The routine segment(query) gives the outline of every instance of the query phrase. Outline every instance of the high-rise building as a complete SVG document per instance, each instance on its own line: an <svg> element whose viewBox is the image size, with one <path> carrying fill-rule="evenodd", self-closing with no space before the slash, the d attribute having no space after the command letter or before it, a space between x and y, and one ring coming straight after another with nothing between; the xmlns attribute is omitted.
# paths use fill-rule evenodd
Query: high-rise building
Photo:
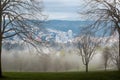
<svg viewBox="0 0 120 80"><path fill-rule="evenodd" d="M73 38L73 34L72 30L68 30L67 34L68 32L68 38L71 39Z"/></svg>

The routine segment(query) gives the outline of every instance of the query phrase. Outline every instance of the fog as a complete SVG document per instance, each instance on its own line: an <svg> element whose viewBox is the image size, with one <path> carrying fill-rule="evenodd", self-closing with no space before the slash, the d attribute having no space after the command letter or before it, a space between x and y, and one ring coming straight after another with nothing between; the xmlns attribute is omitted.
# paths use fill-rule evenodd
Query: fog
<svg viewBox="0 0 120 80"><path fill-rule="evenodd" d="M58 72L75 71L84 71L85 69L84 70L85 66L82 64L82 60L81 57L77 54L77 50L73 50L67 51L69 50L64 51L64 50L57 51L53 50L49 52L50 51L46 51L50 53L48 53L43 55L38 54L36 50L34 49L29 49L31 50L26 49L22 50L18 50L12 49L14 50L9 50L3 49L2 52L2 67L3 71L8 71L8 72L12 71L23 72ZM102 57L101 51L97 51L93 58L90 62L89 66L89 70L104 70L104 67Z"/></svg>

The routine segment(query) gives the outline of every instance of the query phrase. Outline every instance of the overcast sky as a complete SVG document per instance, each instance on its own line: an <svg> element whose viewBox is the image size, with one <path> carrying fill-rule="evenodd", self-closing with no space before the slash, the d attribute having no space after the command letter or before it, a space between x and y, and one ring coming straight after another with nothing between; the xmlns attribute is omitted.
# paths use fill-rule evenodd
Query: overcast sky
<svg viewBox="0 0 120 80"><path fill-rule="evenodd" d="M46 15L47 13L48 17L49 15L48 20L52 20L50 19L55 20L78 20L79 18L79 16L77 12L78 12L80 7L83 2L82 1L84 0L43 0L44 4L44 11Z"/></svg>

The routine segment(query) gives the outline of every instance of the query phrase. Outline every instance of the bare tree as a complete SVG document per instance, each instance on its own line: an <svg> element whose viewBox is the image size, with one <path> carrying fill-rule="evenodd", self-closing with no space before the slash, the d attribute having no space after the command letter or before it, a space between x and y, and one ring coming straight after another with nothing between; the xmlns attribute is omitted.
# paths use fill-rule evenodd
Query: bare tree
<svg viewBox="0 0 120 80"><path fill-rule="evenodd" d="M20 38L19 39L23 40L23 41L31 44L34 45L33 41L34 43L36 40L35 41L35 36L37 36L37 33L36 35L35 31L37 27L35 26L39 26L40 22L39 23L36 21L34 20L38 19L42 20L42 19L44 15L42 15L41 10L42 12L42 7L41 0L37 1L39 0L0 0L0 77L2 76L1 59L2 46L2 42L6 39L8 39L8 38L16 36Z"/></svg>
<svg viewBox="0 0 120 80"><path fill-rule="evenodd" d="M116 43L115 42L112 46L110 51L111 57L112 62L115 64L118 70L120 69L119 58L119 47L117 46L120 46Z"/></svg>
<svg viewBox="0 0 120 80"><path fill-rule="evenodd" d="M99 33L103 36L107 35L105 36L111 35L115 32L119 33L118 34L119 40L119 63L120 65L120 24L119 26L120 22L120 0L86 0L87 4L86 10L85 7L83 12L84 12L83 16L84 14L87 18L88 16L90 20L91 19L95 21L92 25L92 29L97 30L95 31L100 31ZM120 72L120 69L119 70Z"/></svg>
<svg viewBox="0 0 120 80"><path fill-rule="evenodd" d="M110 50L107 46L103 51L103 58L104 62L105 72L107 70L108 62L109 60L111 55L110 54Z"/></svg>
<svg viewBox="0 0 120 80"><path fill-rule="evenodd" d="M82 57L82 61L83 63L86 67L86 72L88 72L88 68L90 60L92 60L93 57L95 53L96 48L98 44L96 40L95 40L93 36L92 37L90 32L87 32L87 33L83 35L78 43L79 55Z"/></svg>

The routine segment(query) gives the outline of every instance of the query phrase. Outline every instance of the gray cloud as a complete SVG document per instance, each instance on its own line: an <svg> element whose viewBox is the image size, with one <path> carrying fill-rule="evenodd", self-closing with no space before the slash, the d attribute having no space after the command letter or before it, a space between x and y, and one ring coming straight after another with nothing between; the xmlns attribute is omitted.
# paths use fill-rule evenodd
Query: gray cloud
<svg viewBox="0 0 120 80"><path fill-rule="evenodd" d="M47 14L50 16L49 19L65 19L65 20L72 19L70 20L77 18L78 20L77 16L78 18L78 13L77 15L78 9L79 9L81 4L82 4L83 1L79 0L58 0L60 1L56 0L44 0L44 10L46 13ZM74 18L70 17L73 16L74 16ZM59 18L58 16L59 13ZM61 18L60 16L61 13ZM63 17L64 15L64 18Z"/></svg>

